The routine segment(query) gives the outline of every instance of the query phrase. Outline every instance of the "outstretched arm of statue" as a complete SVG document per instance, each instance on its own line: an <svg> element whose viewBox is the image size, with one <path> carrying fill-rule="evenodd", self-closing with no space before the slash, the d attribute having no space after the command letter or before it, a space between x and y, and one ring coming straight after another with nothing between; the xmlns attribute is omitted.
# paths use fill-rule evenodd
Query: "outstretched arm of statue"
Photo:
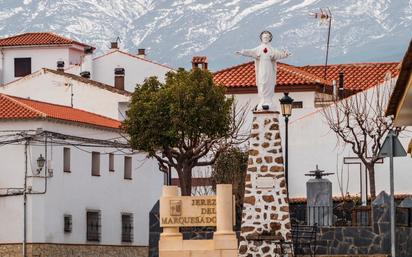
<svg viewBox="0 0 412 257"><path fill-rule="evenodd" d="M237 54L248 57L257 58L256 49L243 49L239 51L236 51L236 55Z"/></svg>
<svg viewBox="0 0 412 257"><path fill-rule="evenodd" d="M280 50L280 51L276 49L275 49L274 53L272 57L272 60L277 60L286 58L292 55L291 53L286 50Z"/></svg>

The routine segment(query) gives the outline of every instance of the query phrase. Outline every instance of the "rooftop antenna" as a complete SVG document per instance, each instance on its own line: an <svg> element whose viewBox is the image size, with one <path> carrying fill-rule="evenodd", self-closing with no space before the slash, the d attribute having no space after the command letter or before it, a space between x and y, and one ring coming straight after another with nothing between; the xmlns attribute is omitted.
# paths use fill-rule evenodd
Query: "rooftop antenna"
<svg viewBox="0 0 412 257"><path fill-rule="evenodd" d="M314 18L319 20L321 24L322 23L327 23L328 25L328 32L327 41L326 54L324 72L324 78L326 81L327 77L327 72L328 56L329 52L330 34L331 30L332 14L329 8L324 9L320 8L320 9L318 12L312 13L311 14Z"/></svg>

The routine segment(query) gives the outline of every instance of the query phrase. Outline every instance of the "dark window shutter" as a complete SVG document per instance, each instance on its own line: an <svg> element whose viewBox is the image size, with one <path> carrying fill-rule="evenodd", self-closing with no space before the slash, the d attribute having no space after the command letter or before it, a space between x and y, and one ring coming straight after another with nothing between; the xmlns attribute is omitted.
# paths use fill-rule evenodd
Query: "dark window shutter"
<svg viewBox="0 0 412 257"><path fill-rule="evenodd" d="M14 59L15 77L22 77L31 74L31 58L16 58Z"/></svg>

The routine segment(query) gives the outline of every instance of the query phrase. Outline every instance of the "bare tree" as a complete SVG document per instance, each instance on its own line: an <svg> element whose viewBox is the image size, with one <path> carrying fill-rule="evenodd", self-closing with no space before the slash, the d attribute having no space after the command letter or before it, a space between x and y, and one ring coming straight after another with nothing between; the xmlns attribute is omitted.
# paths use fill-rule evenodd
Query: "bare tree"
<svg viewBox="0 0 412 257"><path fill-rule="evenodd" d="M336 135L339 142L350 146L353 152L361 161L365 166L369 176L370 188L370 194L373 200L376 196L375 179L375 164L379 159L378 154L388 131L394 128L392 117L385 117L385 112L388 101L393 88L393 84L389 76L387 76L384 83L336 102L330 106L323 109L323 115L330 128Z"/></svg>

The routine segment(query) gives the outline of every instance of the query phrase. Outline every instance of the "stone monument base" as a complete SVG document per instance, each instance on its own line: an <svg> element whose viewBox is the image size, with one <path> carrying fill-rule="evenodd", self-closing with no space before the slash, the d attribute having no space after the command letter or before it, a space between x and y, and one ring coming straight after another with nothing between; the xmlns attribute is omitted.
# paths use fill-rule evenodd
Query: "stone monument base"
<svg viewBox="0 0 412 257"><path fill-rule="evenodd" d="M289 209L283 163L283 158L280 133L279 130L279 112L267 111L257 111L253 113L253 119L252 128L249 141L250 145L247 174L245 180L245 192L242 216L241 232L239 250L239 257L261 257L278 256L280 257L291 256L292 251L290 225Z"/></svg>
<svg viewBox="0 0 412 257"><path fill-rule="evenodd" d="M209 240L183 240L182 233L179 232L179 225L173 226L163 226L163 232L160 236L159 247L159 257L237 257L238 253L238 243L236 235L233 229L233 208L232 185L221 185L217 185L216 204L216 230L213 234L213 239ZM161 207L160 205L161 219L164 213L170 214L166 207L172 208L164 200L169 201L170 197L174 197L178 196L178 188L174 186L164 186L162 197L160 201ZM184 210L184 204L179 210L177 218L182 216L188 210ZM190 201L194 201L192 196ZM189 214L193 215L193 210Z"/></svg>

